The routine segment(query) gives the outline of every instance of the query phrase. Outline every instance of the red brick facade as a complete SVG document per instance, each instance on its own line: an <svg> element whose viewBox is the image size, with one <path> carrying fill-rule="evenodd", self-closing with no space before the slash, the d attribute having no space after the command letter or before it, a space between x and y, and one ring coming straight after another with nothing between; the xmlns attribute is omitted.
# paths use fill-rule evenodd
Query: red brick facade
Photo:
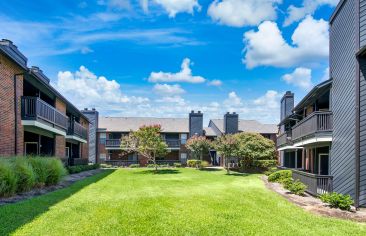
<svg viewBox="0 0 366 236"><path fill-rule="evenodd" d="M89 155L89 149L88 145L89 141L87 138L88 143L83 143L79 144L81 145L81 158L88 159ZM87 129L87 132L89 127L89 122L87 121L83 118L80 119L80 124ZM86 136L89 137L89 135Z"/></svg>
<svg viewBox="0 0 366 236"><path fill-rule="evenodd" d="M66 145L66 141L64 136L57 135L55 138L55 156L62 158L63 158L66 156L65 149ZM55 104L55 108L64 114L66 114L66 104L62 101L60 99L56 98Z"/></svg>
<svg viewBox="0 0 366 236"><path fill-rule="evenodd" d="M24 140L23 135L23 129L21 123L21 97L23 94L23 75L16 75L24 72L23 69L4 55L0 55L0 77L1 81L0 86L0 134L0 156L22 155L23 153ZM15 116L15 111L14 95L16 95L17 107L17 114ZM16 79L16 91L14 91L14 83ZM17 116L17 126L15 123L16 117ZM14 141L17 136L17 142Z"/></svg>

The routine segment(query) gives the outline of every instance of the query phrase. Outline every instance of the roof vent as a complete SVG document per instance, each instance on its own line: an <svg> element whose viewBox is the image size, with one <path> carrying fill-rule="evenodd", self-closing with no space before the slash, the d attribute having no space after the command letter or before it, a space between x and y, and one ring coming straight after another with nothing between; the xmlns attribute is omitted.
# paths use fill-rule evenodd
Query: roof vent
<svg viewBox="0 0 366 236"><path fill-rule="evenodd" d="M50 80L47 76L43 74L43 72L40 68L36 66L32 66L30 70L31 70L31 72L35 74L35 76L44 82L49 83L50 81Z"/></svg>

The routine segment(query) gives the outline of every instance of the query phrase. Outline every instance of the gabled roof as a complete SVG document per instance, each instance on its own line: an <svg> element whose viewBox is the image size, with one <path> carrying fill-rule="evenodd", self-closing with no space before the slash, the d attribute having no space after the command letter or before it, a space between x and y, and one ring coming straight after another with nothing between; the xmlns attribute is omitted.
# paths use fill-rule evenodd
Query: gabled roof
<svg viewBox="0 0 366 236"><path fill-rule="evenodd" d="M27 70L27 59L18 49L12 42L12 41L6 39L2 39L1 41L0 39L0 52L2 52L10 58L20 66L24 69Z"/></svg>
<svg viewBox="0 0 366 236"><path fill-rule="evenodd" d="M322 95L329 90L330 90L332 83L332 79L329 79L315 86L301 101L297 104L293 110L295 112L302 109L303 108L312 103L320 96Z"/></svg>
<svg viewBox="0 0 366 236"><path fill-rule="evenodd" d="M163 118L141 117L99 117L99 129L104 129L108 132L127 132L134 131L138 130L141 126L146 125L153 125L160 124L164 133L189 133L189 118Z"/></svg>
<svg viewBox="0 0 366 236"><path fill-rule="evenodd" d="M246 132L264 134L277 134L278 132L278 128L276 124L264 124L259 122L255 120L239 120L239 131L242 132ZM213 122L218 129L223 133L224 133L224 120L222 119L212 119L211 122Z"/></svg>
<svg viewBox="0 0 366 236"><path fill-rule="evenodd" d="M205 136L212 137L217 136L217 135L214 130L210 127L204 127Z"/></svg>

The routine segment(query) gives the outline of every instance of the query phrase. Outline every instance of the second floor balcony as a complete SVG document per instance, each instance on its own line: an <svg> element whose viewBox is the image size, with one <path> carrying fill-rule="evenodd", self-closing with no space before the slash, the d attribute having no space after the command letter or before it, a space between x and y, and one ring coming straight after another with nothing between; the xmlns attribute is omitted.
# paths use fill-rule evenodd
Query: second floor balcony
<svg viewBox="0 0 366 236"><path fill-rule="evenodd" d="M121 145L121 140L119 139L106 139L106 143L105 144L106 148L113 149L119 149ZM179 139L164 139L164 140L168 146L168 148L173 149L179 149L181 145L181 140Z"/></svg>
<svg viewBox="0 0 366 236"><path fill-rule="evenodd" d="M85 141L87 140L87 129L84 127L79 123L75 121L70 121L68 122L68 126L67 135L70 136L76 136L76 137L81 139Z"/></svg>
<svg viewBox="0 0 366 236"><path fill-rule="evenodd" d="M302 120L292 127L292 140L294 143L302 141L306 139L317 138L327 138L323 141L330 140L333 128L333 119L332 112L328 111L325 112L317 111L311 114L307 117Z"/></svg>
<svg viewBox="0 0 366 236"><path fill-rule="evenodd" d="M58 134L65 135L67 128L68 118L66 115L59 111L54 107L37 97L23 96L21 99L21 116L23 125L27 125L36 126L39 128L47 130Z"/></svg>
<svg viewBox="0 0 366 236"><path fill-rule="evenodd" d="M276 141L277 147L281 147L289 145L293 144L292 143L292 136L291 131L290 131L283 133L278 136L277 139L277 143Z"/></svg>

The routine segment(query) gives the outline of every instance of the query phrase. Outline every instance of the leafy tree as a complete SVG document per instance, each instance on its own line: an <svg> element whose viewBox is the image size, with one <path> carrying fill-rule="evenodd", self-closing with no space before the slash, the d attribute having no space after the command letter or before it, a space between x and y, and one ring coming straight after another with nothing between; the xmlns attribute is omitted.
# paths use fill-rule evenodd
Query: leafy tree
<svg viewBox="0 0 366 236"><path fill-rule="evenodd" d="M232 134L227 134L217 138L214 143L215 148L216 150L222 158L223 158L226 165L228 175L230 173L229 166L229 158L234 157L238 150L238 139Z"/></svg>
<svg viewBox="0 0 366 236"><path fill-rule="evenodd" d="M276 150L275 145L273 141L266 138L259 134L253 133L239 133L234 136L238 141L238 149L236 154L241 160L243 166L247 168L252 166L253 162L257 160L271 160L276 159Z"/></svg>
<svg viewBox="0 0 366 236"><path fill-rule="evenodd" d="M148 126L141 126L138 131L132 132L127 136L123 137L121 141L121 148L132 152L136 152L145 157L149 160L147 161L152 161L155 167L155 171L157 171L156 157L166 156L167 150L167 145L161 136L161 125L152 125Z"/></svg>
<svg viewBox="0 0 366 236"><path fill-rule="evenodd" d="M193 157L202 161L204 152L205 153L208 153L210 148L212 145L210 140L209 140L205 138L207 137L194 135L195 136L193 136L187 140L186 145L187 149L191 152Z"/></svg>

